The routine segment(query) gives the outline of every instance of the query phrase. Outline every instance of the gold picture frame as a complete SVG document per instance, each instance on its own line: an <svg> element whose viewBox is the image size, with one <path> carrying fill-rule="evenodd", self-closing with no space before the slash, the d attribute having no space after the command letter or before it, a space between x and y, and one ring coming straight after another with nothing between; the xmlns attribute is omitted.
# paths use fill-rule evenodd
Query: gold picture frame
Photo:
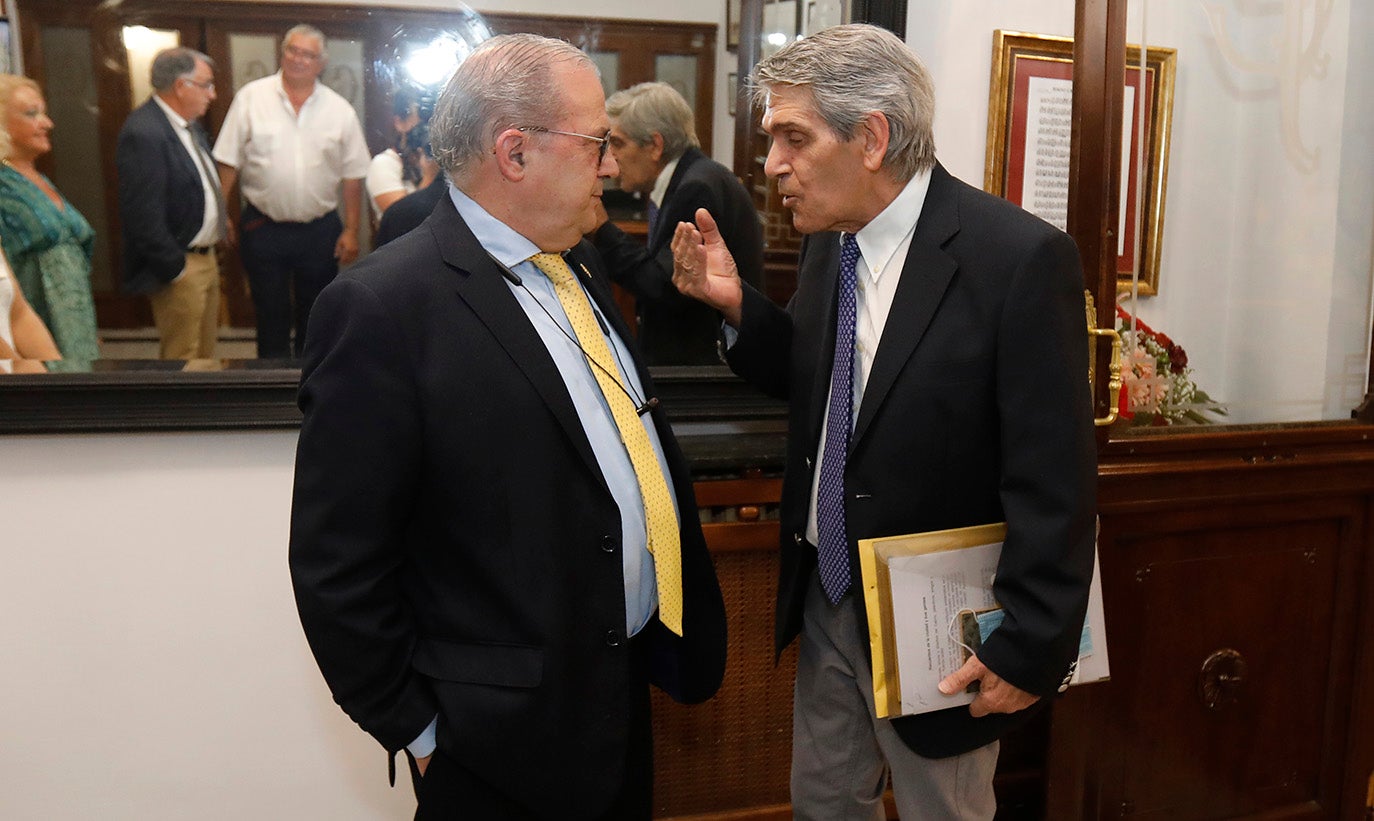
<svg viewBox="0 0 1374 821"><path fill-rule="evenodd" d="M1009 200L1063 228L1070 165L1069 142L1073 52L1073 38L994 30L984 189ZM1170 48L1147 47L1144 71L1139 66L1140 46L1128 46L1123 127L1130 126L1130 138L1123 143L1120 222L1114 234L1118 239L1118 290L1130 290L1139 252L1139 294L1158 294L1177 50ZM1146 174L1139 224L1144 243L1136 243L1136 187L1142 183L1137 137L1135 95L1144 84L1145 147L1143 164Z"/></svg>

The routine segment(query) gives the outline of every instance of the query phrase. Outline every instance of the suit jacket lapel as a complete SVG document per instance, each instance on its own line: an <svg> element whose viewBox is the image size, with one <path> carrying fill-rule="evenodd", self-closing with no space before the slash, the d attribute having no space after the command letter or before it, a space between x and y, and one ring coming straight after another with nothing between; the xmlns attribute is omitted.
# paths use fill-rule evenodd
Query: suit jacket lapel
<svg viewBox="0 0 1374 821"><path fill-rule="evenodd" d="M851 442L851 449L860 441L905 364L909 360L933 318L944 294L957 269L955 261L943 250L943 246L959 229L958 213L952 179L938 163L932 171L932 178L902 271L891 309L865 389Z"/></svg>
<svg viewBox="0 0 1374 821"><path fill-rule="evenodd" d="M443 261L460 273L455 285L458 294L506 351L512 361L538 392L598 481L604 486L604 479L570 395L555 363L519 303L511 293L500 267L490 258L457 212L450 198L445 196L425 223L438 244Z"/></svg>
<svg viewBox="0 0 1374 821"><path fill-rule="evenodd" d="M690 166L703 156L697 149L688 148L681 156L664 194L663 201L665 205L670 202ZM676 224L668 225L668 220L664 219L662 214L663 208L660 208L660 214L652 236L648 238L647 247L654 249L667 244L676 228Z"/></svg>
<svg viewBox="0 0 1374 821"><path fill-rule="evenodd" d="M178 126L173 123L162 109L150 98L144 105L150 108L157 121L161 123L165 138L170 141L173 147L172 154L177 157L176 162L181 166L183 173L199 181L201 174L192 157L186 150L177 131ZM193 143L197 141L194 125L191 130Z"/></svg>

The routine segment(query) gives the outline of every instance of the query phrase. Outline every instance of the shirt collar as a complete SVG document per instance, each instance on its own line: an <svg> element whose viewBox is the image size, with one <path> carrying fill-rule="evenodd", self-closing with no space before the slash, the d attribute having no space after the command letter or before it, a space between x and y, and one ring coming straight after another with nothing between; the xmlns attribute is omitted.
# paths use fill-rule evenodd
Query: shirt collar
<svg viewBox="0 0 1374 821"><path fill-rule="evenodd" d="M457 210L484 250L504 266L511 268L527 260L541 250L536 244L493 216L480 205L455 186L449 184L449 194Z"/></svg>
<svg viewBox="0 0 1374 821"><path fill-rule="evenodd" d="M931 171L927 169L919 172L908 182L896 198L876 217L856 233L856 239L862 256L873 280L877 280L888 267L894 253L913 232L921 214L931 178Z"/></svg>
<svg viewBox="0 0 1374 821"><path fill-rule="evenodd" d="M152 97L153 101L159 106L169 119L174 126L185 129L189 126L189 122L175 111L155 93Z"/></svg>
<svg viewBox="0 0 1374 821"><path fill-rule="evenodd" d="M657 206L661 207L669 185L681 158L680 156L668 162L657 177L655 184L649 195L650 200Z"/></svg>
<svg viewBox="0 0 1374 821"><path fill-rule="evenodd" d="M284 86L284 77L281 70L280 70L273 75L275 79L273 86L279 97L286 105L291 106L290 98ZM305 103L302 104L302 108L310 102L318 93L321 83L317 76L312 86L311 92L307 97Z"/></svg>

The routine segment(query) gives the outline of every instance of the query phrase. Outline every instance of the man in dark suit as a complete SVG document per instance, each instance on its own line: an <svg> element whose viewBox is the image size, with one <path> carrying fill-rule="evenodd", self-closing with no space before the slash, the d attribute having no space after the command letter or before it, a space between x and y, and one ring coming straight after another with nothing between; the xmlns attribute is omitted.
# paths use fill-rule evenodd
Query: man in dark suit
<svg viewBox="0 0 1374 821"><path fill-rule="evenodd" d="M997 737L1028 714L1030 706L1066 687L1075 663L1093 564L1096 460L1088 389L1082 274L1072 239L1012 205L953 179L935 160L932 131L934 88L923 66L898 38L875 26L853 25L828 29L787 46L757 65L753 79L766 106L762 124L773 139L766 166L805 240L795 296L786 312L740 282L709 213L677 228L675 282L723 312L731 367L791 404L781 527L783 536L776 637L779 650L800 634L794 725L793 802L798 819L881 818L886 766L902 818L992 819ZM875 718L869 650L856 544L861 539L999 522L1008 526L993 589L1006 618L962 669L949 671L939 690L952 695L977 680L981 690L971 705L892 720Z"/></svg>
<svg viewBox="0 0 1374 821"><path fill-rule="evenodd" d="M682 296L672 284L671 238L678 222L691 219L698 208L707 208L713 215L745 281L758 287L762 270L762 237L760 220L747 191L729 169L704 155L699 148L691 108L677 91L665 83L643 83L613 94L606 102L611 122L611 147L620 170L618 181L623 190L645 195L649 211L647 245L627 235L604 217L592 237L607 266L612 280L635 295L641 346L650 365L720 364L716 344L720 315L701 303Z"/></svg>
<svg viewBox="0 0 1374 821"><path fill-rule="evenodd" d="M116 155L124 266L124 290L148 295L160 339L160 358L167 359L211 358L217 337L220 286L215 247L224 237L224 202L204 131L198 122L216 96L212 60L197 51L178 47L159 52L151 66L152 97L129 115L118 136Z"/></svg>
<svg viewBox="0 0 1374 821"><path fill-rule="evenodd" d="M713 696L724 674L725 626L721 594L698 522L687 466L653 394L653 386L616 313L594 250L581 240L592 204L616 163L605 151L606 120L599 76L587 56L563 41L509 34L487 41L461 65L440 97L431 125L432 149L454 186L423 225L372 254L321 292L308 330L300 395L304 417L297 454L290 560L301 623L324 676L341 707L392 754L404 748L413 756L420 818L649 818L651 807L652 756L648 688L651 682L685 703Z"/></svg>

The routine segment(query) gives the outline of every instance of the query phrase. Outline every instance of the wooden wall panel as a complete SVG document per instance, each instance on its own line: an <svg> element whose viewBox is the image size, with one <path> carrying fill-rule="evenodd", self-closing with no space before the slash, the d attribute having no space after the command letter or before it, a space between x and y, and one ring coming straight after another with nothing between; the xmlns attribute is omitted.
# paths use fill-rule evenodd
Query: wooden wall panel
<svg viewBox="0 0 1374 821"><path fill-rule="evenodd" d="M1366 818L1364 786L1374 765L1369 687L1374 568L1370 522L1374 512L1374 453L1370 429L1354 426L1315 426L1310 428L1229 430L1191 436L1123 438L1106 447L1100 465L1100 554L1112 681L1073 690L1056 706L1050 751L1047 817L1160 819L1283 818Z"/></svg>

